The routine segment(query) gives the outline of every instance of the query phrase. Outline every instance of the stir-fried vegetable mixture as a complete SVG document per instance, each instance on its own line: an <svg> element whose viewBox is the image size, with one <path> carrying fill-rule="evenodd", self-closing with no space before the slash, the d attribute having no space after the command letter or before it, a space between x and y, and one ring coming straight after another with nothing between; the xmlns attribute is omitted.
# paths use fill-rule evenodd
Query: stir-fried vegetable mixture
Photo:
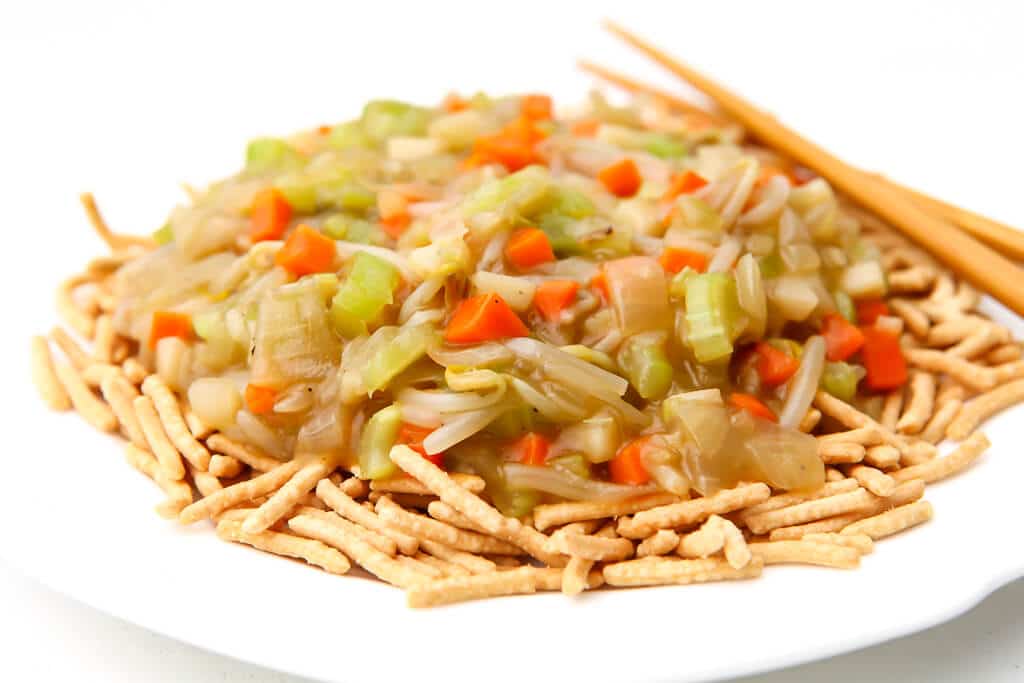
<svg viewBox="0 0 1024 683"><path fill-rule="evenodd" d="M737 131L712 129L650 103L614 107L598 96L571 117L555 118L551 100L541 95L494 98L478 95L427 108L395 101L370 101L358 119L281 138L260 138L247 145L244 169L176 209L155 236L162 246L122 268L116 276L116 331L135 339L165 382L185 393L200 419L283 460L305 453L328 454L366 478L400 477L387 452L402 442L450 471L474 472L487 481L487 494L505 514L522 515L543 500L623 498L649 488L708 494L741 481L762 481L782 490L820 486L824 474L815 439L799 430L818 387L869 412L878 411L877 393L905 383L906 369L897 334L886 323L886 277L875 249L859 238L859 229L826 182L760 148L739 145Z"/></svg>

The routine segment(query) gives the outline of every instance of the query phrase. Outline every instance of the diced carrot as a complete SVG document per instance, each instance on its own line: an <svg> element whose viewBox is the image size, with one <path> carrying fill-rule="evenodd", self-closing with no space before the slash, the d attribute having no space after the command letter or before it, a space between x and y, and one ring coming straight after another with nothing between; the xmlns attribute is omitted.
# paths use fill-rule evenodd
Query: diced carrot
<svg viewBox="0 0 1024 683"><path fill-rule="evenodd" d="M253 242L279 239L286 230L292 215L292 208L282 193L273 187L259 191L253 198L250 215L250 237Z"/></svg>
<svg viewBox="0 0 1024 683"><path fill-rule="evenodd" d="M283 267L298 278L308 274L332 271L336 250L334 241L308 225L302 224L295 229L275 256L275 263Z"/></svg>
<svg viewBox="0 0 1024 683"><path fill-rule="evenodd" d="M889 309L887 303L883 300L876 297L871 299L866 299L855 302L857 318L857 322L862 325L873 325L879 316L889 315Z"/></svg>
<svg viewBox="0 0 1024 683"><path fill-rule="evenodd" d="M177 337L186 341L191 339L193 330L191 317L186 314L167 311L156 311L153 316L149 342L149 347L155 350L158 340L167 337Z"/></svg>
<svg viewBox="0 0 1024 683"><path fill-rule="evenodd" d="M791 356L764 342L759 342L756 347L758 356L757 369L762 383L769 386L776 386L785 382L795 373L799 366L799 361Z"/></svg>
<svg viewBox="0 0 1024 683"><path fill-rule="evenodd" d="M523 464L535 466L543 466L547 458L550 446L549 440L541 434L534 432L529 432L517 440L512 447L516 455L517 460Z"/></svg>
<svg viewBox="0 0 1024 683"><path fill-rule="evenodd" d="M619 197L631 197L640 189L643 180L635 161L627 158L603 168L596 176L609 192Z"/></svg>
<svg viewBox="0 0 1024 683"><path fill-rule="evenodd" d="M610 293L609 286L606 274L605 275L603 268L598 270L596 274L592 278L589 284L591 289L598 293L598 294L606 304L610 299Z"/></svg>
<svg viewBox="0 0 1024 683"><path fill-rule="evenodd" d="M317 133L320 135L326 135L330 133L332 129L332 126L326 125L321 125L317 127Z"/></svg>
<svg viewBox="0 0 1024 683"><path fill-rule="evenodd" d="M476 343L504 338L528 336L529 330L519 317L515 314L501 296L493 293L485 293L463 300L456 309L446 328L445 335L446 340L453 343Z"/></svg>
<svg viewBox="0 0 1024 683"><path fill-rule="evenodd" d="M539 313L546 319L553 322L557 321L562 311L566 308L575 300L579 287L579 283L573 280L548 280L539 284L535 292L532 303Z"/></svg>
<svg viewBox="0 0 1024 683"><path fill-rule="evenodd" d="M467 109L469 106L469 102L454 92L448 94L441 103L441 107L447 112L452 113L458 112Z"/></svg>
<svg viewBox="0 0 1024 683"><path fill-rule="evenodd" d="M442 468L444 457L444 451L431 455L428 454L423 445L423 441L433 430L432 428L424 427L403 422L400 427L395 443L406 445L437 466Z"/></svg>
<svg viewBox="0 0 1024 683"><path fill-rule="evenodd" d="M647 435L632 440L619 450L609 463L609 473L613 482L621 484L642 485L650 482L650 475L643 460L643 453L651 439L653 435Z"/></svg>
<svg viewBox="0 0 1024 683"><path fill-rule="evenodd" d="M552 101L549 96L541 94L524 95L521 100L521 115L530 120L535 121L550 120L552 117Z"/></svg>
<svg viewBox="0 0 1024 683"><path fill-rule="evenodd" d="M671 202L681 195L693 193L708 184L704 178L690 170L687 170L673 176L668 189L662 197L662 202Z"/></svg>
<svg viewBox="0 0 1024 683"><path fill-rule="evenodd" d="M821 333L824 338L826 346L826 355L829 361L844 361L861 349L865 342L865 337L861 330L837 313L829 313L823 317Z"/></svg>
<svg viewBox="0 0 1024 683"><path fill-rule="evenodd" d="M868 388L878 391L890 390L902 386L907 380L907 364L900 345L899 335L872 325L862 328L864 342L861 357L866 371L865 382Z"/></svg>
<svg viewBox="0 0 1024 683"><path fill-rule="evenodd" d="M268 413L272 411L276 401L277 391L273 388L250 383L245 386L244 399L249 412L258 415Z"/></svg>
<svg viewBox="0 0 1024 683"><path fill-rule="evenodd" d="M706 270L709 259L707 255L698 251L689 250L670 247L666 247L658 259L659 262L666 271L673 274L680 272L684 267L690 267L697 271L702 273Z"/></svg>
<svg viewBox="0 0 1024 683"><path fill-rule="evenodd" d="M493 163L500 163L513 172L532 164L544 163L544 159L535 149L536 145L548 135L536 126L534 122L524 117L520 117L495 134L478 138L474 143L472 155L463 163L469 167Z"/></svg>
<svg viewBox="0 0 1024 683"><path fill-rule="evenodd" d="M755 396L746 393L734 392L729 396L729 402L734 408L745 410L754 416L774 422L779 420L773 411Z"/></svg>
<svg viewBox="0 0 1024 683"><path fill-rule="evenodd" d="M394 239L398 239L408 228L411 222L411 216L407 210L401 212L392 214L386 217L382 216L379 220L379 224L384 232Z"/></svg>
<svg viewBox="0 0 1024 683"><path fill-rule="evenodd" d="M595 137L600 127L601 123L598 119L583 119L572 124L570 131L573 136L580 137Z"/></svg>
<svg viewBox="0 0 1024 683"><path fill-rule="evenodd" d="M521 270L525 270L544 263L555 261L555 256L549 239L543 231L537 228L528 227L517 230L510 236L505 248L505 256L515 267Z"/></svg>

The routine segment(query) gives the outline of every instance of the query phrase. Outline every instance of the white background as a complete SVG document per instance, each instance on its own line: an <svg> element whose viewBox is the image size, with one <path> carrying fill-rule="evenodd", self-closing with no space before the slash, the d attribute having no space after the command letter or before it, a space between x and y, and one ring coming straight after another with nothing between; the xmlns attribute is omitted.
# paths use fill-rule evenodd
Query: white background
<svg viewBox="0 0 1024 683"><path fill-rule="evenodd" d="M843 157L1016 225L1024 225L1021 197L1024 54L1017 3L886 3L734 2L624 3L552 3L237 3L36 3L0 8L0 196L7 208L4 227L13 246L19 231L53 231L55 250L40 257L11 250L4 259L5 303L37 331L47 328L51 313L23 304L16 287L47 286L81 262L83 255L60 250L59 230L82 227L74 196L83 189L95 191L111 223L127 230L150 231L180 198L177 181L203 182L236 168L246 138L353 117L360 102L375 96L397 96L429 103L449 90L551 91L561 103L580 99L591 82L574 71L573 59L584 55L671 87L673 81L600 32L598 18L611 15L724 81ZM282 681L290 679L184 646L84 608L0 567L0 680ZM1024 638L1024 586L1018 581L957 622L885 646L765 677L759 681L1019 680ZM25 353L20 329L3 352ZM936 568L935 589L955 579Z"/></svg>

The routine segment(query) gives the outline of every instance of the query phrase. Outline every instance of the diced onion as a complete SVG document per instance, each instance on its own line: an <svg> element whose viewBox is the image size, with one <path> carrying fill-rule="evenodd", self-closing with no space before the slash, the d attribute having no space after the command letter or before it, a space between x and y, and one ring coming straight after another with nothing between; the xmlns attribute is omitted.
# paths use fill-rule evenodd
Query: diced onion
<svg viewBox="0 0 1024 683"><path fill-rule="evenodd" d="M218 429L223 429L234 424L236 415L242 406L242 399L237 387L233 381L229 379L216 377L205 377L193 381L188 390L189 406L201 420L209 425Z"/></svg>
<svg viewBox="0 0 1024 683"><path fill-rule="evenodd" d="M806 319L814 310L819 302L818 297L810 286L800 278L790 277L780 277L775 280L769 292L769 298L786 320L800 321Z"/></svg>
<svg viewBox="0 0 1024 683"><path fill-rule="evenodd" d="M652 330L667 329L671 327L672 316L668 296L668 285L664 270L657 261L649 257L635 256L606 262L604 268L610 299L618 327L624 336Z"/></svg>
<svg viewBox="0 0 1024 683"><path fill-rule="evenodd" d="M495 293L501 296L512 309L518 312L526 311L531 305L537 285L523 277L517 277L499 274L486 271L477 271L470 278L476 293Z"/></svg>

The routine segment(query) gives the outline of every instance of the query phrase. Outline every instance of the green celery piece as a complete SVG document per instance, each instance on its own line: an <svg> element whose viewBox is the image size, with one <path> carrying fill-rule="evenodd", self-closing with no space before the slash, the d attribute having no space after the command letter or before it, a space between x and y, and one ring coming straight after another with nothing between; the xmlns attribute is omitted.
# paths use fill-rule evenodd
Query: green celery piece
<svg viewBox="0 0 1024 683"><path fill-rule="evenodd" d="M578 190L563 186L556 186L551 192L547 203L544 209L545 213L551 212L576 219L586 218L594 214L596 210L594 205L586 195Z"/></svg>
<svg viewBox="0 0 1024 683"><path fill-rule="evenodd" d="M853 324L857 324L857 317L855 304L850 296L845 292L841 290L837 290L832 292L838 311L847 321Z"/></svg>
<svg viewBox="0 0 1024 683"><path fill-rule="evenodd" d="M324 233L336 240L343 240L357 243L368 244L372 242L372 236L377 227L372 223L362 218L355 217L345 214L336 214L327 218L324 222L321 229Z"/></svg>
<svg viewBox="0 0 1024 683"><path fill-rule="evenodd" d="M296 168L302 166L302 157L287 141L277 138L263 137L250 141L246 149L246 170L257 173L273 170Z"/></svg>
<svg viewBox="0 0 1024 683"><path fill-rule="evenodd" d="M566 215L557 213L544 213L538 219L538 226L547 236L556 256L560 258L581 254L583 250L579 241L569 233L567 226L574 220Z"/></svg>
<svg viewBox="0 0 1024 683"><path fill-rule="evenodd" d="M497 211L501 209L520 216L528 215L542 207L548 198L552 185L550 175L545 168L536 165L527 167L507 176L485 183L463 200L461 207L463 215L468 217L480 213Z"/></svg>
<svg viewBox="0 0 1024 683"><path fill-rule="evenodd" d="M372 145L372 141L364 134L359 120L341 123L334 126L331 130L328 136L328 146L337 149L364 148Z"/></svg>
<svg viewBox="0 0 1024 683"><path fill-rule="evenodd" d="M364 385L368 394L386 387L392 379L426 354L429 349L438 342L438 332L430 325L418 325L413 327L403 327L389 344L384 346L368 359L361 373Z"/></svg>
<svg viewBox="0 0 1024 683"><path fill-rule="evenodd" d="M820 386L824 391L845 402L852 402L856 395L859 379L854 367L844 362L827 362L822 375Z"/></svg>
<svg viewBox="0 0 1024 683"><path fill-rule="evenodd" d="M429 110L409 104L392 100L374 100L365 105L360 122L362 131L372 142L380 142L394 136L420 136L425 135L430 116Z"/></svg>
<svg viewBox="0 0 1024 683"><path fill-rule="evenodd" d="M546 462L551 467L568 471L582 478L590 479L592 475L590 464L584 455L579 453L571 453L552 458Z"/></svg>
<svg viewBox="0 0 1024 683"><path fill-rule="evenodd" d="M159 229L153 232L152 237L157 244L162 246L172 242L174 237L172 228L169 222L167 222Z"/></svg>
<svg viewBox="0 0 1024 683"><path fill-rule="evenodd" d="M487 432L499 438L506 439L513 439L521 436L527 432L532 430L534 425L534 414L528 405L520 403L505 412L491 423L486 429Z"/></svg>
<svg viewBox="0 0 1024 683"><path fill-rule="evenodd" d="M644 400L656 400L664 397L671 387L674 373L662 343L647 339L634 339L628 341L620 357L620 364L631 384Z"/></svg>
<svg viewBox="0 0 1024 683"><path fill-rule="evenodd" d="M304 214L314 214L317 209L317 186L302 174L292 173L282 177L274 183L274 187L283 195L294 212Z"/></svg>
<svg viewBox="0 0 1024 683"><path fill-rule="evenodd" d="M359 252L354 256L352 267L346 280L339 288L332 301L330 313L336 329L344 336L351 338L363 334L367 331L367 324L379 315L382 309L393 302L393 293L399 282L399 273L394 266L380 258L364 252Z"/></svg>
<svg viewBox="0 0 1024 683"><path fill-rule="evenodd" d="M741 313L737 299L735 279L728 273L707 273L695 275L687 281L686 294L686 319L687 341L697 359L701 364L729 357L733 349L732 343Z"/></svg>
<svg viewBox="0 0 1024 683"><path fill-rule="evenodd" d="M784 272L785 268L780 256L776 252L768 255L764 256L759 259L759 267L763 278L768 279L774 278L780 276Z"/></svg>
<svg viewBox="0 0 1024 683"><path fill-rule="evenodd" d="M678 273L674 276L670 282L669 289L670 297L674 300L684 300L686 296L686 286L690 278L698 274L696 270L690 266L686 266Z"/></svg>
<svg viewBox="0 0 1024 683"><path fill-rule="evenodd" d="M375 413L367 422L361 434L358 451L358 458L361 476L376 480L389 478L398 472L398 468L390 458L389 453L395 443L401 424L401 413L398 405L390 405Z"/></svg>
<svg viewBox="0 0 1024 683"><path fill-rule="evenodd" d="M688 151L688 147L684 142L665 134L652 133L646 136L644 144L644 149L651 154L663 159L674 158L679 158L687 155Z"/></svg>
<svg viewBox="0 0 1024 683"><path fill-rule="evenodd" d="M344 189L337 194L337 204L342 208L347 210L364 211L372 207L376 204L376 195L373 191L358 183L353 182L346 185Z"/></svg>
<svg viewBox="0 0 1024 683"><path fill-rule="evenodd" d="M501 496L501 504L498 506L500 511L506 516L519 518L524 516L531 512L536 505L540 502L540 496L537 491L524 489L507 489L503 496ZM498 498L496 498L494 503L498 504Z"/></svg>

